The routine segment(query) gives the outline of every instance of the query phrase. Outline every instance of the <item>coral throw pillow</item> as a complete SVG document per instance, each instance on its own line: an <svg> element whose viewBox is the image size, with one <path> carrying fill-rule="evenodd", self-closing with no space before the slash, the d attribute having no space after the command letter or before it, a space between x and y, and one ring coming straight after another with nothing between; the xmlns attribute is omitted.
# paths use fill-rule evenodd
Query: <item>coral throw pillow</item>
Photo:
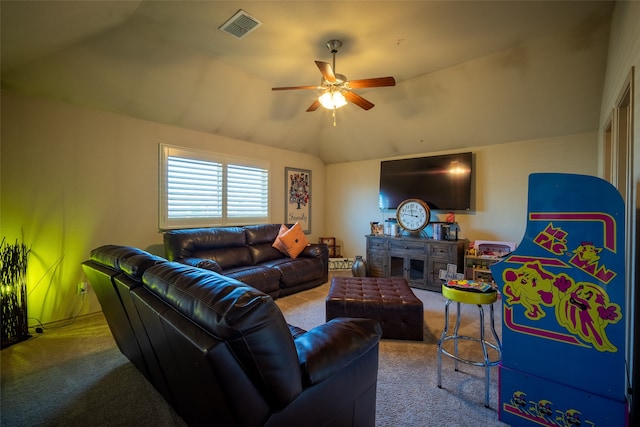
<svg viewBox="0 0 640 427"><path fill-rule="evenodd" d="M287 248L286 247L284 243L281 239L282 235L284 235L289 229L286 225L282 224L275 240L271 246L278 250L284 254L288 256Z"/></svg>
<svg viewBox="0 0 640 427"><path fill-rule="evenodd" d="M288 255L292 258L296 258L304 249L309 243L301 227L297 221L292 227L281 236L280 235L280 240L286 248Z"/></svg>

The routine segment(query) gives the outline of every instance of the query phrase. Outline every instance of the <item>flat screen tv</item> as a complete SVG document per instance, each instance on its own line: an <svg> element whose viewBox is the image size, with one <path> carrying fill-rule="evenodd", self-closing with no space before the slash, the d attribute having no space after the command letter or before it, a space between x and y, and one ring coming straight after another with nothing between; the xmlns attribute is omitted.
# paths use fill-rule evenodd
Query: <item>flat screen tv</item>
<svg viewBox="0 0 640 427"><path fill-rule="evenodd" d="M380 177L379 208L384 209L395 209L404 199L415 198L424 200L432 210L458 211L471 209L472 152L385 161L381 161Z"/></svg>

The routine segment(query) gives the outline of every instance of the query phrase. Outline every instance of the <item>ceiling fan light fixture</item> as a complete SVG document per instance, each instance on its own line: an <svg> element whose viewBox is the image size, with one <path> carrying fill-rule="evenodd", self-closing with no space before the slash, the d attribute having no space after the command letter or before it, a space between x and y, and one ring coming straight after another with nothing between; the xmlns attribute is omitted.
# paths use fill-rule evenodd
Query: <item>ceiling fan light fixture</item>
<svg viewBox="0 0 640 427"><path fill-rule="evenodd" d="M346 106L347 102L343 94L339 91L327 91L321 95L318 99L320 103L324 108L333 110Z"/></svg>

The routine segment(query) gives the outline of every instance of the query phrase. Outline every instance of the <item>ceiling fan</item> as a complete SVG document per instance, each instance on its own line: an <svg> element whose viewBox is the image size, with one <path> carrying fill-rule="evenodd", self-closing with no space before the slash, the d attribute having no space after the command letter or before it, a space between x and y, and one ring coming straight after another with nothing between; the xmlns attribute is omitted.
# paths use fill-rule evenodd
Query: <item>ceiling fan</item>
<svg viewBox="0 0 640 427"><path fill-rule="evenodd" d="M315 61L322 75L320 85L316 86L301 86L275 87L271 90L285 90L316 89L322 92L320 95L309 107L306 112L316 111L321 105L326 108L334 110L347 104L347 101L351 102L366 110L373 108L374 104L352 91L352 89L391 86L395 86L395 79L392 77L381 77L349 81L345 75L335 73L335 56L342 44L341 40L331 40L326 43L327 47L333 55L333 66L328 63L320 61Z"/></svg>

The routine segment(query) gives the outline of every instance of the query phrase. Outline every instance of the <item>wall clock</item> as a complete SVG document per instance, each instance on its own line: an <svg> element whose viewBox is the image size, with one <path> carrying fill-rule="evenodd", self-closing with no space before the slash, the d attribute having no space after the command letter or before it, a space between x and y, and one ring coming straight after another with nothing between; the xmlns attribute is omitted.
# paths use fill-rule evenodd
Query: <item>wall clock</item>
<svg viewBox="0 0 640 427"><path fill-rule="evenodd" d="M421 231L429 224L430 218L430 209L427 203L419 199L406 199L399 204L396 211L396 215L399 225L404 229L411 232Z"/></svg>

